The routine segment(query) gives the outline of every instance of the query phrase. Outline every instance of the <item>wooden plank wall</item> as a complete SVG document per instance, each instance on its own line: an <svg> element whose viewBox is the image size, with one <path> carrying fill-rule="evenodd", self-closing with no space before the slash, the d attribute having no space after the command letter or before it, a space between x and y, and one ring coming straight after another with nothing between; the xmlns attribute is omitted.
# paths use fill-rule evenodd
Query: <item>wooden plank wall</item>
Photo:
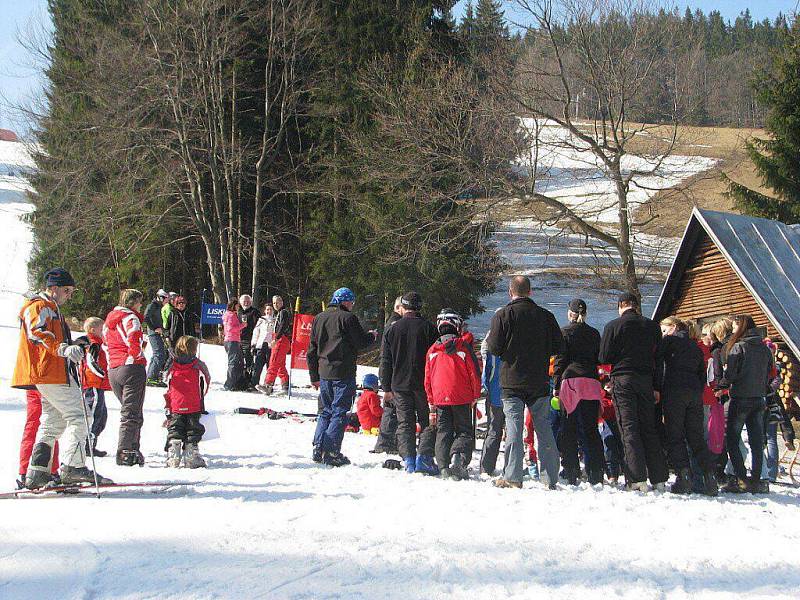
<svg viewBox="0 0 800 600"><path fill-rule="evenodd" d="M682 319L713 320L720 317L741 314L748 314L752 316L757 326L766 327L769 337L776 341L784 358L783 362L789 367L783 374L784 385L782 397L797 394L800 390L800 370L797 359L783 342L783 338L746 288L727 260L708 235L703 231L698 237L692 250L685 270L678 284L670 313Z"/></svg>

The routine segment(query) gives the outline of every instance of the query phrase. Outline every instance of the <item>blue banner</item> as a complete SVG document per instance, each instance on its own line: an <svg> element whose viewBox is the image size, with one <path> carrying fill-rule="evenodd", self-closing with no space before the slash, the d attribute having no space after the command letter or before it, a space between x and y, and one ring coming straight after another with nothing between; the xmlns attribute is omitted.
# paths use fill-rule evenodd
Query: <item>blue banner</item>
<svg viewBox="0 0 800 600"><path fill-rule="evenodd" d="M203 303L201 309L201 325L218 325L222 324L222 317L226 309L226 304L211 304Z"/></svg>

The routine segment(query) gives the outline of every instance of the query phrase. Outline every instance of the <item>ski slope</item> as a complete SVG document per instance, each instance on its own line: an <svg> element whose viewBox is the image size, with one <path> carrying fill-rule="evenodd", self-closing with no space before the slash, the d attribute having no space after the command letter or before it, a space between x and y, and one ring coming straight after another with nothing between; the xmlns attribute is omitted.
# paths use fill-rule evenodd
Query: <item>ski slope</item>
<svg viewBox="0 0 800 600"><path fill-rule="evenodd" d="M369 454L375 438L346 433L343 449L355 464L338 469L319 466L309 460L314 423L232 414L237 405L314 412L317 403L310 389L301 387L293 399L222 391L227 361L221 347L203 345L201 358L208 362L214 382L206 404L216 415L221 437L199 445L210 467L192 471L164 468L163 390L148 388L141 444L148 462L144 468L117 467L112 458L98 459L98 471L118 481L182 480L200 483L155 494L145 491L118 491L99 499L89 496L0 500L0 596L3 600L281 598L413 599L556 598L604 597L643 599L796 598L800 583L800 490L781 487L768 496L673 497L669 495L628 493L610 487L549 490L527 480L523 490L496 490L485 480L453 482L381 469L385 456ZM8 387L18 341L13 296L4 297L0 339L0 479L12 488L25 412L24 393ZM18 217L25 205L9 210L4 200L0 214L0 267L17 292L25 291L25 254L30 248L30 236ZM108 426L98 446L114 453L120 406L110 393ZM307 384L307 375L295 371L295 384Z"/></svg>

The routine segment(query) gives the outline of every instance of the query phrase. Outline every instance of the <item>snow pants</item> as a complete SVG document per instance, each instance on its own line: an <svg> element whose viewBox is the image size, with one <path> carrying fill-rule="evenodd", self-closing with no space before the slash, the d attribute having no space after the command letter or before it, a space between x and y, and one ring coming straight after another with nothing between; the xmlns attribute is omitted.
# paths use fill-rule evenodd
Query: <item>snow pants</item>
<svg viewBox="0 0 800 600"><path fill-rule="evenodd" d="M256 351L254 358L251 376L251 385L254 387L260 384L261 376L264 368L269 362L271 354L271 350L268 344L264 343L261 348Z"/></svg>
<svg viewBox="0 0 800 600"><path fill-rule="evenodd" d="M283 336L277 341L276 345L272 348L265 380L265 384L269 385L273 384L279 377L283 385L288 385L289 376L286 367L286 358L290 348L290 341L287 336Z"/></svg>
<svg viewBox="0 0 800 600"><path fill-rule="evenodd" d="M85 446L88 434L86 425L82 393L77 385L59 384L39 384L35 387L41 395L44 420L39 430L28 468L28 472L35 471L52 472L53 450L56 440L63 435L61 449L62 464L73 467L83 467L85 463Z"/></svg>
<svg viewBox="0 0 800 600"><path fill-rule="evenodd" d="M42 413L42 398L40 393L35 389L28 389L26 392L27 408L26 421L23 431L23 435L20 447L19 475L23 478L27 472L37 433L40 426L40 421ZM55 442L53 448L53 456L51 468L51 473L55 475L58 471L58 443Z"/></svg>
<svg viewBox="0 0 800 600"><path fill-rule="evenodd" d="M116 367L109 370L109 378L113 391L120 403L120 423L118 443L118 453L123 450L140 450L140 433L143 422L143 405L146 387L146 373L144 365L133 364Z"/></svg>
<svg viewBox="0 0 800 600"><path fill-rule="evenodd" d="M240 389L244 376L244 366L241 342L230 341L223 344L227 354L227 374L224 386L224 390L236 390Z"/></svg>
<svg viewBox="0 0 800 600"><path fill-rule="evenodd" d="M148 340L153 353L147 368L147 379L160 379L161 374L167 359L168 353L163 339L161 335L157 333L148 334Z"/></svg>
<svg viewBox="0 0 800 600"><path fill-rule="evenodd" d="M670 389L665 391L662 401L667 444L667 451L671 465L677 471L690 467L690 463L687 444L700 468L704 472L713 469L715 458L708 449L704 433L704 415L702 397L702 391L694 391L687 389Z"/></svg>
<svg viewBox="0 0 800 600"><path fill-rule="evenodd" d="M397 432L398 424L396 408L391 401L385 404L380 423L378 438L373 452L395 454L398 450Z"/></svg>
<svg viewBox="0 0 800 600"><path fill-rule="evenodd" d="M626 483L644 482L649 478L652 484L667 482L668 472L663 448L656 429L655 420L655 402L651 377L636 375L620 375L612 378L613 388L613 401L621 434L624 453L623 467L625 475Z"/></svg>
<svg viewBox="0 0 800 600"><path fill-rule="evenodd" d="M170 416L167 426L168 433L165 451L168 450L169 444L171 440L180 440L185 443L199 443L205 431L204 426L200 423L201 413L193 413L189 414L174 414Z"/></svg>
<svg viewBox="0 0 800 600"><path fill-rule="evenodd" d="M494 474L502 440L505 423L505 417L502 406L494 406L488 398L486 402L487 428L487 434L485 438L481 455L481 471L490 475Z"/></svg>
<svg viewBox="0 0 800 600"><path fill-rule="evenodd" d="M83 396L89 413L90 431L93 448L96 448L98 436L102 433L107 423L107 408L105 400L105 391L101 389L92 388L88 388L83 391Z"/></svg>
<svg viewBox="0 0 800 600"><path fill-rule="evenodd" d="M348 412L352 407L356 392L356 385L355 378L332 380L321 379L319 388L322 407L317 419L317 424L312 445L321 447L324 452L340 452L345 428L348 422Z"/></svg>
<svg viewBox="0 0 800 600"><path fill-rule="evenodd" d="M591 484L601 483L603 478L603 468L604 458L603 445L597 425L597 421L600 409L600 400L581 400L571 414L562 413L560 433L561 448L563 457L563 465L568 477L580 478L580 467L578 457L578 421L581 424L586 444L586 453L585 460L588 478Z"/></svg>
<svg viewBox="0 0 800 600"><path fill-rule="evenodd" d="M475 434L473 426L473 407L471 404L442 406L436 408L437 418L435 448L436 464L441 468L449 468L452 456L456 454L463 454L465 458L465 466L470 463L475 446Z"/></svg>
<svg viewBox="0 0 800 600"><path fill-rule="evenodd" d="M534 397L525 397L514 392L509 392L503 399L503 406L506 422L506 432L505 455L506 461L503 478L509 481L521 482L523 475L524 444L523 440L524 420L524 411L526 406L530 409L538 443L538 458L540 465L540 479L546 483L554 483L558 482L560 459L556 443L549 418L550 404L550 396Z"/></svg>
<svg viewBox="0 0 800 600"><path fill-rule="evenodd" d="M605 467L606 475L611 478L618 478L621 473L624 457L624 452L621 440L621 435L618 424L616 420L605 420L602 427L601 437L603 441L605 458Z"/></svg>
<svg viewBox="0 0 800 600"><path fill-rule="evenodd" d="M429 407L426 394L423 390L417 391L395 391L393 401L396 408L398 421L397 436L399 453L402 458L415 457L419 454L421 456L434 456L436 428L430 426L430 420ZM416 427L418 422L420 425L421 431L419 439L419 448L417 451L416 434Z"/></svg>

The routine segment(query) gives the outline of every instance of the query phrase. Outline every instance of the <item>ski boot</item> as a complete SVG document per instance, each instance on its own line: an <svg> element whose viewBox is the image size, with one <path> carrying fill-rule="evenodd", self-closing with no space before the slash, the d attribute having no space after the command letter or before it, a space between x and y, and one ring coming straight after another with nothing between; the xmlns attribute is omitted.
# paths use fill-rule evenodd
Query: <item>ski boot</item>
<svg viewBox="0 0 800 600"><path fill-rule="evenodd" d="M469 478L466 462L466 457L462 453L457 453L452 456L452 463L449 470L451 475L454 480L464 480Z"/></svg>
<svg viewBox="0 0 800 600"><path fill-rule="evenodd" d="M717 496L719 492L719 488L717 480L715 471L712 469L703 474L703 489L702 494L709 496Z"/></svg>
<svg viewBox="0 0 800 600"><path fill-rule="evenodd" d="M657 482L659 483L655 483L653 487L655 492L664 493L666 492L666 486L665 482Z"/></svg>
<svg viewBox="0 0 800 600"><path fill-rule="evenodd" d="M198 444L190 442L184 445L183 462L184 467L191 469L200 468L205 468L207 464L199 452Z"/></svg>
<svg viewBox="0 0 800 600"><path fill-rule="evenodd" d="M25 478L26 478L25 474L21 474L18 476L20 477L15 480L15 489L18 490L22 490L26 488L25 483Z"/></svg>
<svg viewBox="0 0 800 600"><path fill-rule="evenodd" d="M439 474L439 468L435 463L432 456L418 455L415 462L415 472L435 476Z"/></svg>
<svg viewBox="0 0 800 600"><path fill-rule="evenodd" d="M85 453L87 457L92 455L97 458L101 458L106 457L108 453L105 451L97 449L96 446L92 447L91 452L88 440L85 446Z"/></svg>
<svg viewBox="0 0 800 600"><path fill-rule="evenodd" d="M452 479L457 480L457 478L453 476L453 473L452 473L450 468L445 467L440 469L439 478L447 480L448 479Z"/></svg>
<svg viewBox="0 0 800 600"><path fill-rule="evenodd" d="M25 488L33 490L52 485L51 475L48 471L33 470L29 470L25 477Z"/></svg>
<svg viewBox="0 0 800 600"><path fill-rule="evenodd" d="M82 483L89 483L93 484L95 481L95 473L87 467L72 467L63 465L61 469L61 485L66 486L74 485ZM103 485L113 484L112 480L97 474L97 480L98 484Z"/></svg>
<svg viewBox="0 0 800 600"><path fill-rule="evenodd" d="M498 488L505 489L522 489L522 482L511 481L501 477L492 481L493 486Z"/></svg>
<svg viewBox="0 0 800 600"><path fill-rule="evenodd" d="M691 478L689 468L683 468L678 471L676 481L671 485L670 492L674 494L690 494L692 490Z"/></svg>
<svg viewBox="0 0 800 600"><path fill-rule="evenodd" d="M398 460L394 459L386 459L381 467L390 470L403 470L403 465Z"/></svg>
<svg viewBox="0 0 800 600"><path fill-rule="evenodd" d="M144 458L142 454L135 450L118 450L116 457L116 464L122 466L135 466L137 465L144 466Z"/></svg>
<svg viewBox="0 0 800 600"><path fill-rule="evenodd" d="M722 491L726 493L746 493L748 490L747 484L744 480L740 479L734 475L730 475L728 481L724 487L723 485Z"/></svg>
<svg viewBox="0 0 800 600"><path fill-rule="evenodd" d="M540 476L539 468L538 467L538 463L535 461L529 465L528 469L528 473L532 480L539 480Z"/></svg>
<svg viewBox="0 0 800 600"><path fill-rule="evenodd" d="M271 384L263 384L265 385L260 385L256 386L256 389L266 395L271 395L273 392L273 385Z"/></svg>
<svg viewBox="0 0 800 600"><path fill-rule="evenodd" d="M334 467L338 467L343 466L350 464L350 460L340 452L326 452L323 457L323 464Z"/></svg>
<svg viewBox="0 0 800 600"><path fill-rule="evenodd" d="M312 454L312 458L313 462L318 463L322 463L324 454L321 446L314 446Z"/></svg>
<svg viewBox="0 0 800 600"><path fill-rule="evenodd" d="M416 469L416 457L409 456L403 459L406 473L415 473Z"/></svg>
<svg viewBox="0 0 800 600"><path fill-rule="evenodd" d="M178 439L173 439L169 441L168 453L166 461L166 466L170 468L177 468L181 466L182 452L182 441Z"/></svg>
<svg viewBox="0 0 800 600"><path fill-rule="evenodd" d="M761 480L760 477L751 477L747 482L747 491L753 494L769 494L769 480Z"/></svg>
<svg viewBox="0 0 800 600"><path fill-rule="evenodd" d="M159 379L154 378L150 378L146 380L146 385L152 387L159 387L163 388L168 387L166 383Z"/></svg>
<svg viewBox="0 0 800 600"><path fill-rule="evenodd" d="M285 385L281 385L281 393L285 395L288 395L289 389L289 385L287 384Z"/></svg>
<svg viewBox="0 0 800 600"><path fill-rule="evenodd" d="M649 491L648 485L646 481L640 482L626 482L625 489L629 491L636 491L640 492L645 493Z"/></svg>

